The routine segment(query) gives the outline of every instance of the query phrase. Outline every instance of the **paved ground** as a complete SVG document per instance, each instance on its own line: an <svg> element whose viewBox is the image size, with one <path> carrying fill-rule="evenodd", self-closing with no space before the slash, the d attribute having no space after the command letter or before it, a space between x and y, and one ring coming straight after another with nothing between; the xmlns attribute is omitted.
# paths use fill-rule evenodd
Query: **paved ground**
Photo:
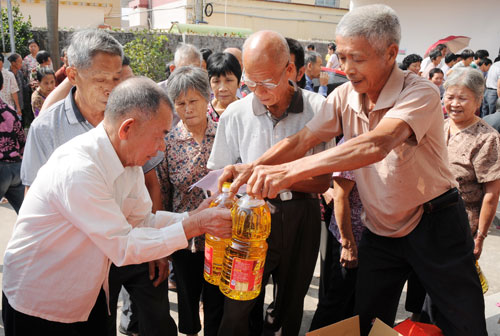
<svg viewBox="0 0 500 336"><path fill-rule="evenodd" d="M500 231L493 226L489 232L486 240L483 254L480 260L480 264L489 282L489 290L486 294L485 298L486 310L486 317L488 328L489 336L500 336L500 309L497 305L500 301L500 269L499 265L500 251ZM304 310L304 316L300 335L304 335L308 329L317 304L317 300L319 281L319 269L318 264L313 279L305 301ZM0 252L2 260L5 248L11 234L16 217L15 213L10 206L6 204L0 205ZM177 319L177 298L176 293L170 292L169 296L171 303L171 308L174 319ZM400 321L408 317L408 313L404 311L404 292L402 296L403 299L398 312L397 320ZM3 330L3 326L0 322L0 336L4 335ZM0 281L2 274L3 261L0 267ZM272 300L269 294L266 300L266 304ZM266 293L271 293L270 286Z"/></svg>

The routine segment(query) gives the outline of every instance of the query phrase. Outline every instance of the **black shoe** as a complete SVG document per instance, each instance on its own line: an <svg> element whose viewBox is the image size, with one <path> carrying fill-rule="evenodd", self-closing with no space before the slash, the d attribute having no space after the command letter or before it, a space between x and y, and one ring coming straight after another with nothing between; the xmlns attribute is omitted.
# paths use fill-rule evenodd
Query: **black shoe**
<svg viewBox="0 0 500 336"><path fill-rule="evenodd" d="M137 333L132 331L128 331L123 327L121 326L123 325L119 325L118 330L121 334L129 336L139 336L139 335L138 331Z"/></svg>

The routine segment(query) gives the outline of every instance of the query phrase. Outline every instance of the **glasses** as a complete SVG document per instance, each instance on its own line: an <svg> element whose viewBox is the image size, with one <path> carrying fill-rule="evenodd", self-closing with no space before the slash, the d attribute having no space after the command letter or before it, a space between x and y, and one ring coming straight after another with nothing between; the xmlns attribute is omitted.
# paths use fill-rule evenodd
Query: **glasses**
<svg viewBox="0 0 500 336"><path fill-rule="evenodd" d="M244 81L247 86L252 89L254 89L259 85L260 85L267 89L273 89L277 87L281 81L285 72L283 71L278 81L278 83L274 83L273 84L272 79L267 79L263 81L259 82L255 82L249 79L245 73L244 75ZM286 70L290 62L288 61L283 69Z"/></svg>

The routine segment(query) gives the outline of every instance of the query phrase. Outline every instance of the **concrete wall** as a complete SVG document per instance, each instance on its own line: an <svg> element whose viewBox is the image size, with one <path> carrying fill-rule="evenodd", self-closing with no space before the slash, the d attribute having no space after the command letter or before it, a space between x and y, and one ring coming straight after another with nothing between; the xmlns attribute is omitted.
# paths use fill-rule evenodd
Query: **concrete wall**
<svg viewBox="0 0 500 336"><path fill-rule="evenodd" d="M402 27L402 39L400 45L400 49L406 50L406 55L413 53L423 55L429 46L436 41L449 35L462 35L471 37L469 48L473 50L482 49L488 50L492 60L498 55L500 46L500 0L482 0L478 2L472 2L468 0L443 0L439 1L431 0L410 1L392 0L352 0L350 4L354 7L374 3L383 3L389 5L398 13ZM404 54L397 59L404 58Z"/></svg>
<svg viewBox="0 0 500 336"><path fill-rule="evenodd" d="M224 37L200 35L188 34L181 35L179 34L170 34L162 33L169 38L167 45L168 50L172 53L174 53L178 45L183 42L192 44L200 48L209 48L215 52L223 51L226 47L237 47L241 48L244 42L245 38L229 37ZM34 37L39 43L41 49L46 49L48 45L47 34L47 30L33 30ZM120 43L124 44L134 39L134 34L129 32L121 32L109 31ZM61 48L69 45L72 32L70 31L59 31L59 39ZM327 53L327 43L321 42L314 42L317 51L323 55ZM302 45L305 47L310 41L301 41Z"/></svg>

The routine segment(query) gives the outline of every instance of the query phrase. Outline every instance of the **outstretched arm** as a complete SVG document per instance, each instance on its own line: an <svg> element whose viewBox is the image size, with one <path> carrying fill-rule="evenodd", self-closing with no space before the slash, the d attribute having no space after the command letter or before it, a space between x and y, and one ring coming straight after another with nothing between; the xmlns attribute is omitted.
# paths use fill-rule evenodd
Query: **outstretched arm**
<svg viewBox="0 0 500 336"><path fill-rule="evenodd" d="M390 151L401 144L414 134L411 127L401 119L384 118L375 129L350 140L346 142L341 146L335 147L317 154L305 157L294 161L273 166L269 165L261 165L253 167L253 172L248 180L247 192L254 196L262 198L274 198L280 190L287 189L292 185L305 179L338 171L353 170L380 161L386 157ZM270 164L278 163L279 156L273 156L271 152L269 156L275 160L266 160L264 164ZM280 150L293 150L288 146ZM282 157L291 157L286 154Z"/></svg>

